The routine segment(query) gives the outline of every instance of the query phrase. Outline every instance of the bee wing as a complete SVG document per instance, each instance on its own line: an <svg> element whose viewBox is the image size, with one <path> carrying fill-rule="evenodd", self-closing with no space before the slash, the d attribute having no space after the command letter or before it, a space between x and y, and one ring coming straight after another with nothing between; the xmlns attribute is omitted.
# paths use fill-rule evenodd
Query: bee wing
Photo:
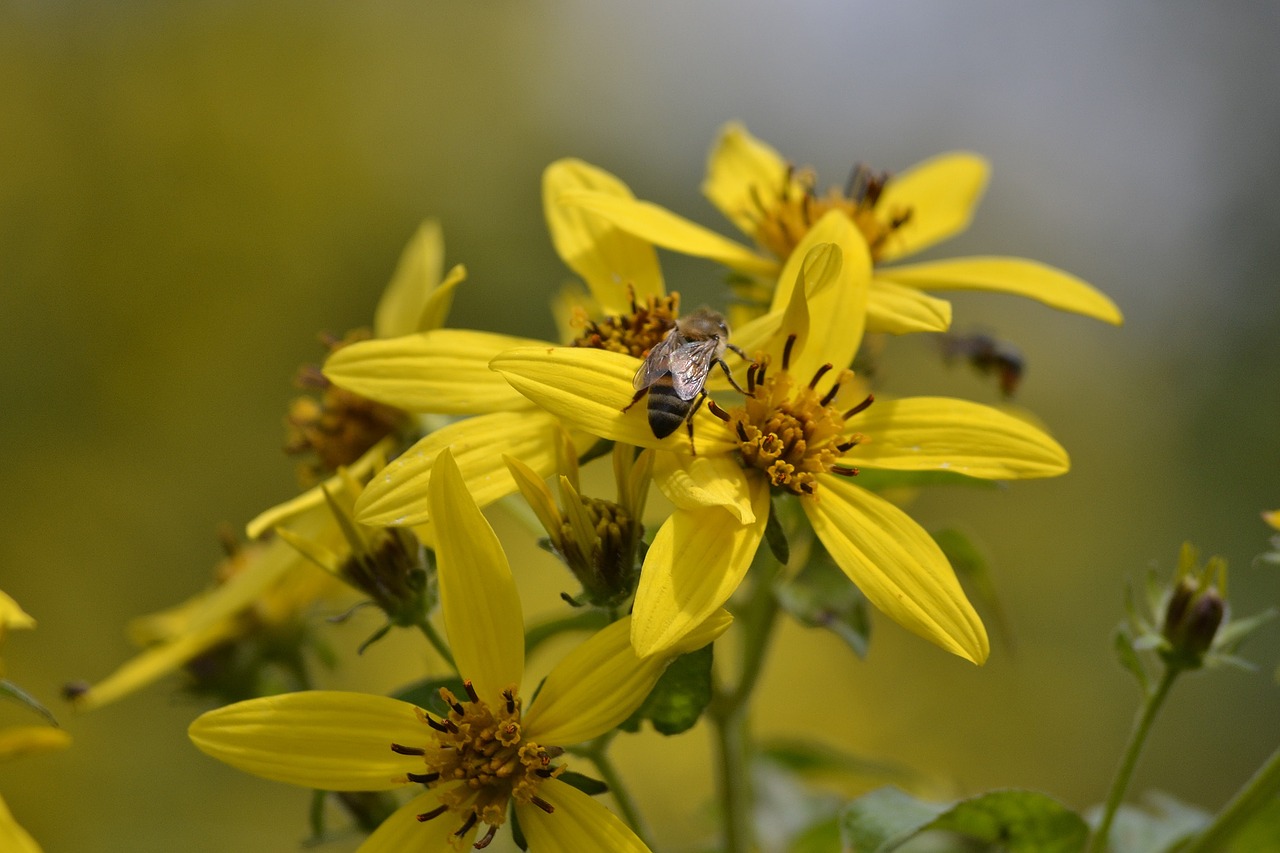
<svg viewBox="0 0 1280 853"><path fill-rule="evenodd" d="M692 400L702 389L718 348L718 339L711 339L687 342L672 353L669 360L670 371L673 379L673 387L682 400Z"/></svg>
<svg viewBox="0 0 1280 853"><path fill-rule="evenodd" d="M633 378L633 388L638 391L647 388L671 370L670 362L671 354L686 342L681 334L674 327L659 343L652 347L642 364L637 370Z"/></svg>

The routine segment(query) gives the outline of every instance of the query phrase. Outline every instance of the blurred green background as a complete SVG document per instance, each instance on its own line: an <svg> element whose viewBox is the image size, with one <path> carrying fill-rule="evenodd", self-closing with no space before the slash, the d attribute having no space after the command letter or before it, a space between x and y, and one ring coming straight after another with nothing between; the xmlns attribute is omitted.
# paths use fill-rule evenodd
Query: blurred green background
<svg viewBox="0 0 1280 853"><path fill-rule="evenodd" d="M203 707L165 683L93 714L75 715L56 698L63 681L104 676L130 653L122 625L205 587L219 554L215 526L241 523L294 490L293 465L278 452L295 366L321 357L315 333L364 325L404 243L424 216L443 220L449 260L469 267L451 324L551 337L547 296L567 275L547 241L539 197L540 170L555 157L578 155L623 176L637 193L716 227L724 224L697 192L708 147L721 123L733 118L832 184L857 160L895 171L942 150L972 148L994 162L993 181L971 229L932 255L995 253L1033 257L1074 272L1110 293L1127 315L1122 330L1005 297L956 297L956 328L994 330L1018 343L1030 364L1018 402L1038 415L1073 454L1071 475L990 492L936 491L912 508L925 526L961 525L988 547L1015 642L978 670L879 620L870 658L863 663L829 637L789 627L773 657L756 719L762 732L816 736L855 753L912 766L957 794L1001 785L1043 788L1082 808L1103 798L1138 695L1109 650L1125 583L1154 565L1168 570L1184 538L1230 559L1236 612L1251 613L1280 599L1275 571L1249 565L1268 539L1257 512L1280 505L1280 304L1276 288L1280 225L1280 12L1274 3L1087 2L1029 9L1013 2L588 3L80 2L2 0L0 13L0 367L3 384L0 585L40 621L38 630L10 638L7 674L56 707L76 741L69 751L0 767L0 793L47 851L293 850L304 835L307 792L243 776L195 752L184 728ZM1215 809L1278 742L1280 641L1274 628L1246 650L1263 671L1204 673L1179 684L1134 782ZM686 740L624 739L618 751L666 850L696 851L712 837L708 751L700 730ZM891 343L887 389L999 401L992 383L941 366L927 341ZM422 675L420 644L408 637L378 646L334 679L383 691ZM669 257L667 281L692 303L715 297L720 276L710 265ZM530 593L549 609L565 579L541 556L527 556ZM333 644L350 651L375 622L333 627ZM511 551L534 553L518 528L505 524ZM29 720L6 706L0 724Z"/></svg>

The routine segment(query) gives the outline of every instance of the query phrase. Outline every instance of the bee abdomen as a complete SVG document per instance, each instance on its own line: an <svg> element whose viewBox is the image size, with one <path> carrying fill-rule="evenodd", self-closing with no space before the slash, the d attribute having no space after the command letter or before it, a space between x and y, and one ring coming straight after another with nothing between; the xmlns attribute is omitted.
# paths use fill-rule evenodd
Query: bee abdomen
<svg viewBox="0 0 1280 853"><path fill-rule="evenodd" d="M664 438L675 432L686 419L692 406L692 401L683 400L676 392L669 375L663 377L649 388L649 396L647 409L649 426L657 438Z"/></svg>

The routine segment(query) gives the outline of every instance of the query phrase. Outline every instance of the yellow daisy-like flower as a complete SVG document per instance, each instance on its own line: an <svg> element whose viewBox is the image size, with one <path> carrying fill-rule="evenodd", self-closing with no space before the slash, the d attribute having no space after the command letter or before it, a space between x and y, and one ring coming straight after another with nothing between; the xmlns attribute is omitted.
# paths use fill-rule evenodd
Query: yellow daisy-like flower
<svg viewBox="0 0 1280 853"><path fill-rule="evenodd" d="M326 790L389 790L418 783L429 787L384 821L360 851L444 850L486 845L505 821L509 804L513 806L531 850L646 850L645 845L605 807L557 778L564 746L592 739L614 728L639 706L665 667L666 658L638 659L630 645L628 619L613 624L574 649L552 670L527 708L520 690L524 666L523 620L514 580L499 541L470 494L458 465L447 448L433 466L427 494L435 525L438 576L445 627L459 670L467 680L464 697L441 691L449 712L439 719L416 707L392 698L328 691L300 693L243 702L204 714L189 727L192 740L203 751L238 768L266 778ZM729 615L716 613L669 650L671 656L710 643L729 626Z"/></svg>
<svg viewBox="0 0 1280 853"><path fill-rule="evenodd" d="M660 450L655 478L678 509L659 530L647 554L633 610L632 639L641 657L663 651L727 600L742 579L764 534L771 490L797 496L814 529L836 562L878 608L912 631L969 660L981 663L989 653L986 633L940 549L917 523L889 502L856 485L854 466L909 471L946 470L976 478L999 479L1053 476L1068 470L1068 456L1056 441L1024 421L983 405L946 398L912 398L872 404L847 368L861 340L872 273L866 241L845 216L829 213L807 234L784 268L776 289L787 303L780 322L768 316L756 324L774 326L760 362L745 373L753 399L727 412L709 405L695 415L696 456L682 434L656 439L640 406L624 412L634 395L631 379L640 362L631 356L566 348L527 348L501 354L492 364L513 386L568 423L607 438Z"/></svg>
<svg viewBox="0 0 1280 853"><path fill-rule="evenodd" d="M649 202L635 200L625 186L569 189L555 199L562 206L595 215L612 227L665 248L717 261L756 280L771 281L816 223L833 210L853 224L864 239L874 267L867 303L869 332L945 331L950 324L950 304L923 291L980 290L1025 296L1050 306L1119 325L1123 318L1113 302L1085 282L1062 271L1034 261L1014 257L980 256L904 265L884 266L953 236L967 226L988 179L988 163L976 155L960 151L940 155L894 177L857 167L845 187L819 194L812 170L792 168L774 149L751 135L740 123L725 126L711 154L703 192L757 247L752 250ZM770 302L766 284L761 294L747 288L741 295L763 306Z"/></svg>

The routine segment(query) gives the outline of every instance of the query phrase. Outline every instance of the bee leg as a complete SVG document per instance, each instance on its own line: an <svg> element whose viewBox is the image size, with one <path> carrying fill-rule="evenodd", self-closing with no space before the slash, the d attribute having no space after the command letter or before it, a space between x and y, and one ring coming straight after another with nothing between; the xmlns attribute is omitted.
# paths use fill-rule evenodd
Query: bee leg
<svg viewBox="0 0 1280 853"><path fill-rule="evenodd" d="M639 401L648 392L648 386L636 392L632 399L621 411L625 413Z"/></svg>
<svg viewBox="0 0 1280 853"><path fill-rule="evenodd" d="M709 399L707 392L703 389L699 395L696 402L690 410L686 418L685 422L689 438L691 455L696 456L696 448L694 444L694 426L693 421L694 417L705 401Z"/></svg>
<svg viewBox="0 0 1280 853"><path fill-rule="evenodd" d="M726 362L722 359L715 359L724 372L730 383L735 390L747 397L754 397L754 395L744 389L738 384L733 376L731 371Z"/></svg>

